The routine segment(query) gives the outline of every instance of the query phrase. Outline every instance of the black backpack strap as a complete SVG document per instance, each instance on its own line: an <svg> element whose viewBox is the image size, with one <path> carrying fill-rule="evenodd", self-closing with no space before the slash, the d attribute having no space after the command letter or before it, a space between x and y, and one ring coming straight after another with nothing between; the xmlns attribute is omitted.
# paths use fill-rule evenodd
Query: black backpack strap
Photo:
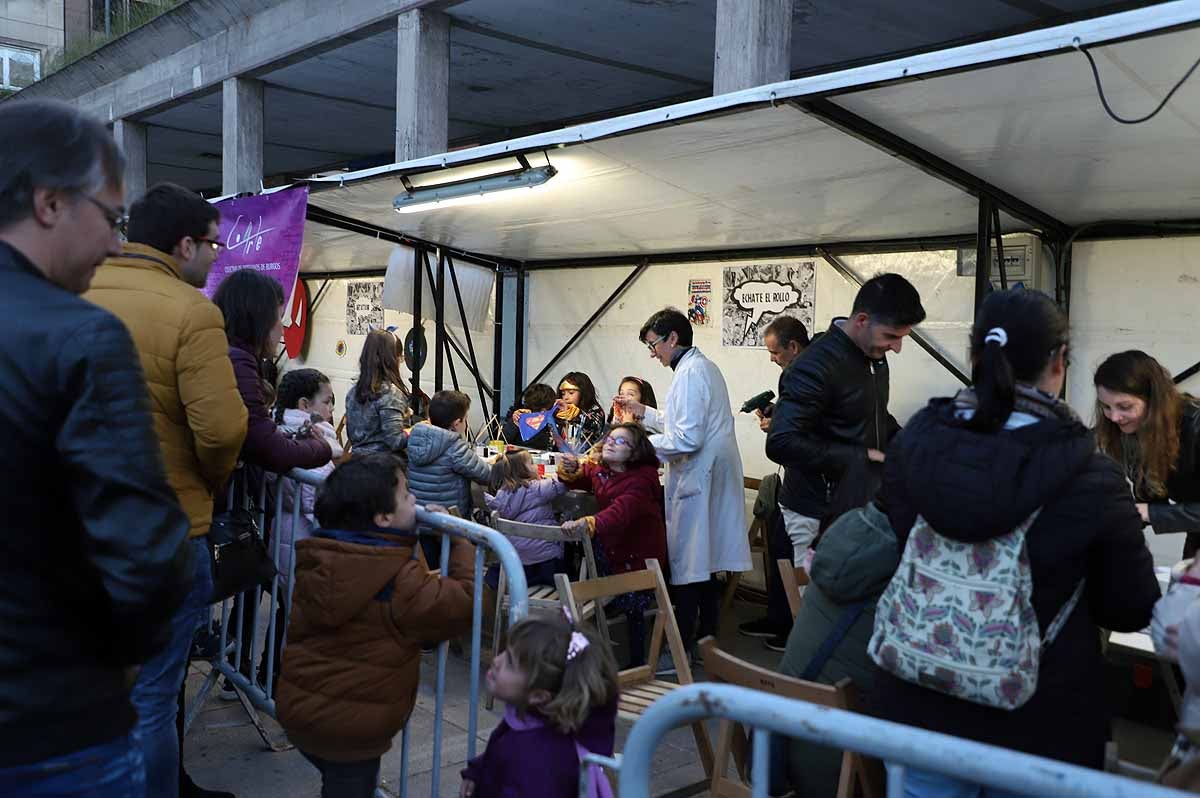
<svg viewBox="0 0 1200 798"><path fill-rule="evenodd" d="M869 601L862 601L847 607L808 665L799 678L806 681L815 681L833 653L868 606Z"/></svg>

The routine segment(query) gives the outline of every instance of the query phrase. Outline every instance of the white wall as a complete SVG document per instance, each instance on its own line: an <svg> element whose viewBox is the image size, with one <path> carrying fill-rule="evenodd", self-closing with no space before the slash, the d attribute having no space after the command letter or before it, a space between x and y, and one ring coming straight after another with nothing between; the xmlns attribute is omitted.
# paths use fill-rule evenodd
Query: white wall
<svg viewBox="0 0 1200 798"><path fill-rule="evenodd" d="M324 297L312 317L305 357L282 363L283 370L305 367L316 368L331 378L336 399L335 421L340 421L344 411L345 397L358 376L358 360L366 336L346 334L347 280L331 280ZM491 381L493 359L491 310L485 332L471 331L476 354L485 381ZM484 410L480 408L475 380L456 358L456 367L461 389L472 397L471 424L475 429L485 421ZM421 372L422 389L429 395L434 394L434 322L428 318L425 322L426 338L430 351ZM385 325L397 325L402 338L412 327L412 315L385 310ZM307 283L310 299L316 296L322 281L312 279ZM461 327L451 324L450 329L456 334L466 353L466 341ZM338 357L334 349L339 340L345 340L347 350L344 357ZM448 364L445 370L445 388L453 388ZM411 375L402 368L402 375L411 385ZM447 304L447 315L451 315L452 304ZM488 394L489 412L492 398Z"/></svg>

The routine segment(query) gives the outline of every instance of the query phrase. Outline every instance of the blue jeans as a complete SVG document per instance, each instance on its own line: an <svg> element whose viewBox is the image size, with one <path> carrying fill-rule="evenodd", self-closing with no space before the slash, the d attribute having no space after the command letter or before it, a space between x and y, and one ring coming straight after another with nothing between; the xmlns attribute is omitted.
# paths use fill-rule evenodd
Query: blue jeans
<svg viewBox="0 0 1200 798"><path fill-rule="evenodd" d="M0 770L0 794L6 798L147 798L143 753L136 741L136 731L109 742L34 764Z"/></svg>
<svg viewBox="0 0 1200 798"><path fill-rule="evenodd" d="M156 798L178 798L180 750L176 727L178 696L185 674L193 638L208 608L213 589L211 563L205 538L196 538L190 541L193 558L193 585L183 604L170 620L170 640L167 646L141 668L131 695L131 701L138 714L137 732L144 756L147 794Z"/></svg>
<svg viewBox="0 0 1200 798"><path fill-rule="evenodd" d="M979 785L929 771L914 769L907 769L904 782L904 798L1031 798L1028 796L1007 790Z"/></svg>

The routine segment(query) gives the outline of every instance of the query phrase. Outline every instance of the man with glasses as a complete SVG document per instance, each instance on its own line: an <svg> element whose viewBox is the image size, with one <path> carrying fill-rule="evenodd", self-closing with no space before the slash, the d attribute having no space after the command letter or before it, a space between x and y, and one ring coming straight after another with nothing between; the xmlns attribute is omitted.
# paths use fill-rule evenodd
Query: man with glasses
<svg viewBox="0 0 1200 798"><path fill-rule="evenodd" d="M170 483L190 519L194 569L193 590L171 620L171 644L142 667L131 696L138 713L138 731L144 751L149 795L164 797L221 795L196 788L181 769L182 721L179 705L193 636L207 618L212 589L212 573L206 541L212 518L213 496L233 472L247 429L247 410L237 390L221 311L201 293L219 251L219 211L196 193L171 183L160 183L132 205L127 230L128 241L121 256L110 257L98 271L86 298L118 315L131 332L145 372L155 429Z"/></svg>
<svg viewBox="0 0 1200 798"><path fill-rule="evenodd" d="M0 317L5 328L0 340L0 423L5 431L5 456L0 459L0 547L0 795L10 798L51 795L97 798L141 798L146 795L143 755L137 740L130 688L135 670L162 649L169 620L190 588L192 563L186 541L189 523L166 479L149 412L141 369L128 331L114 315L80 298L104 257L119 254L123 160L104 126L62 103L18 100L6 103L0 117Z"/></svg>
<svg viewBox="0 0 1200 798"><path fill-rule="evenodd" d="M665 505L670 576L676 618L685 646L690 650L694 641L717 631L720 586L713 577L716 572L740 572L752 569L746 527L743 471L726 383L719 369L693 345L693 330L685 314L670 307L654 314L640 330L640 339L648 348L653 358L676 372L661 411L618 396L614 403L643 420L659 458L666 463Z"/></svg>

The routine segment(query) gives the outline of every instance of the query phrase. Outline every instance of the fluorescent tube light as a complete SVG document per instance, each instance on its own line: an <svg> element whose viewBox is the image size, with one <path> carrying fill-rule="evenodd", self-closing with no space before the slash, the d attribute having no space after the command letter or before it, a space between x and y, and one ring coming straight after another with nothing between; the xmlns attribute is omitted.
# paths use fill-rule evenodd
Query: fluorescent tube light
<svg viewBox="0 0 1200 798"><path fill-rule="evenodd" d="M500 192L524 188L533 188L543 185L558 173L552 164L540 167L533 167L480 179L418 187L396 196L393 208L399 213L413 213L441 207L479 202L491 198Z"/></svg>

